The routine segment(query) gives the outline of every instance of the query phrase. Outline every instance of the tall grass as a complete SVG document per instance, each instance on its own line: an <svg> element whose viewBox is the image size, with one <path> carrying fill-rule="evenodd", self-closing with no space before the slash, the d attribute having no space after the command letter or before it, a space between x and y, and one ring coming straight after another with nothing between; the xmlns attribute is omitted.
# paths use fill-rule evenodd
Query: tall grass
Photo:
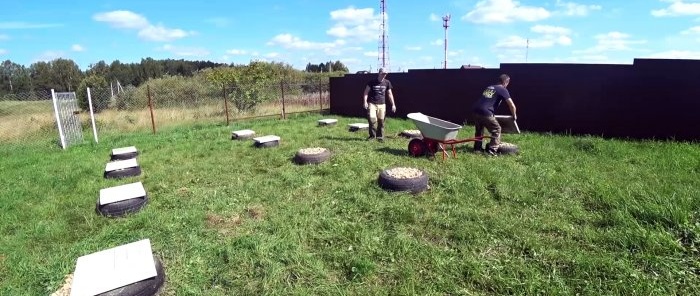
<svg viewBox="0 0 700 296"><path fill-rule="evenodd" d="M504 140L521 146L520 156L492 158L469 153L469 145L458 146L458 159L409 158L406 151L407 139L392 136L384 143L364 141L366 133L348 133L346 125L363 119L340 117L338 126L316 127L319 116L300 116L295 119L240 121L229 127L216 123L163 128L154 136L145 131L106 135L99 144L87 144L60 151L32 144L21 150L0 148L0 268L0 295L45 295L55 291L74 268L76 257L149 237L155 253L163 259L167 276L164 295L348 295L483 295L508 294L579 295L697 295L700 290L700 147L696 144L668 142L607 140L591 137L571 137L542 134L505 135ZM120 219L106 219L93 212L99 189L141 180L152 200L142 212ZM379 188L376 179L382 169L397 165L421 168L429 174L431 190L418 195L389 193ZM144 175L123 180L103 180L102 174L110 149L134 144L141 152L138 159ZM250 141L230 141L231 130L251 128L260 135L273 134L283 137L279 148L254 149ZM290 159L299 148L328 147L334 154L327 164L297 167ZM415 126L407 121L389 118L387 132L392 135ZM467 138L474 130L466 126L459 134Z"/></svg>
<svg viewBox="0 0 700 296"><path fill-rule="evenodd" d="M0 110L12 110L7 116L0 116L0 142L31 143L37 139L58 138L58 133L55 123L55 116L50 101L40 102L0 102ZM204 104L170 104L154 108L154 118L157 129L175 125L184 125L196 123L203 123L226 122L225 104L221 101ZM134 109L128 110L108 109L94 115L98 132L128 132L148 130L152 127L150 109ZM236 111L230 104L229 115L229 120L261 116L281 116L283 110L281 100L264 103L253 110L245 112ZM291 97L285 100L285 113L312 111L320 111L320 104L317 96L311 97ZM89 113L81 112L78 116L83 124L85 132L91 132ZM324 107L329 108L328 97L324 95Z"/></svg>

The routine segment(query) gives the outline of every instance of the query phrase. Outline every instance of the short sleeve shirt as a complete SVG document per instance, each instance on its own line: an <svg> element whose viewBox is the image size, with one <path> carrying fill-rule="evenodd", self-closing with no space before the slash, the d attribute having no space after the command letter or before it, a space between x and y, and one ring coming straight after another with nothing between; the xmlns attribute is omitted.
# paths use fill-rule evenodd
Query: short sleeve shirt
<svg viewBox="0 0 700 296"><path fill-rule="evenodd" d="M391 82L387 79L384 79L380 82L379 79L373 79L367 83L368 88L369 86L368 101L369 103L378 104L385 104L386 91L391 90L392 86Z"/></svg>
<svg viewBox="0 0 700 296"><path fill-rule="evenodd" d="M478 114L485 116L491 116L495 115L495 111L501 103L503 101L511 97L507 89L502 85L493 85L488 87L482 92L482 96L474 103L472 111Z"/></svg>

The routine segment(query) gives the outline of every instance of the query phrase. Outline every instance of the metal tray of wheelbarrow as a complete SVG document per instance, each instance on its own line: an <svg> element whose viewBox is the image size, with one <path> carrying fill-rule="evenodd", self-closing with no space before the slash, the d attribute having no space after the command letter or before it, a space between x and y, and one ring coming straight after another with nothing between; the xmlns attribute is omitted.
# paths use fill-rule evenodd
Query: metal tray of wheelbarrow
<svg viewBox="0 0 700 296"><path fill-rule="evenodd" d="M412 120L418 129L422 134L424 138L428 138L440 141L447 141L456 139L458 131L463 127L460 125L423 114L419 112L417 113L411 113L406 116Z"/></svg>

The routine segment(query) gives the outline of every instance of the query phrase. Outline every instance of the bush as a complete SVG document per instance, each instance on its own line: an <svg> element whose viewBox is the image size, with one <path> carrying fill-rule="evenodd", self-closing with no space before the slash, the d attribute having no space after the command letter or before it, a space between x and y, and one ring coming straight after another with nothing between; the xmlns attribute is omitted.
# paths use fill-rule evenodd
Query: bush
<svg viewBox="0 0 700 296"><path fill-rule="evenodd" d="M148 88L150 88L150 93L153 104L160 107L177 105L190 106L223 100L223 96L220 90L208 83L201 77L164 76L166 77L149 80L137 88L132 86L128 86L117 96L116 100L117 108L121 110L130 109L141 109L148 107Z"/></svg>

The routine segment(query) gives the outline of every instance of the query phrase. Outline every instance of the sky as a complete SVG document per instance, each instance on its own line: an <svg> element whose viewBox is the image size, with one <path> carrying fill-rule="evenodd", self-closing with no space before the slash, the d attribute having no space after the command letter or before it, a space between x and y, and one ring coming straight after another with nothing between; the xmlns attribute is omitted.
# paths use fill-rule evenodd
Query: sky
<svg viewBox="0 0 700 296"><path fill-rule="evenodd" d="M340 60L353 72L364 70L375 71L380 64L381 22L386 20L387 70L398 72L413 69L443 68L445 31L442 17L449 15L447 68L457 68L463 65L477 65L491 68L503 63L589 63L632 64L634 58L700 59L700 0L386 0L386 14L382 17L379 0L210 0L206 1L100 0L49 1L43 0L5 0L0 7L0 60L9 60L27 66L34 62L65 58L72 59L84 70L97 61L139 62L142 58L200 60L228 63L246 64L253 60L284 62L302 70L306 64Z"/></svg>

